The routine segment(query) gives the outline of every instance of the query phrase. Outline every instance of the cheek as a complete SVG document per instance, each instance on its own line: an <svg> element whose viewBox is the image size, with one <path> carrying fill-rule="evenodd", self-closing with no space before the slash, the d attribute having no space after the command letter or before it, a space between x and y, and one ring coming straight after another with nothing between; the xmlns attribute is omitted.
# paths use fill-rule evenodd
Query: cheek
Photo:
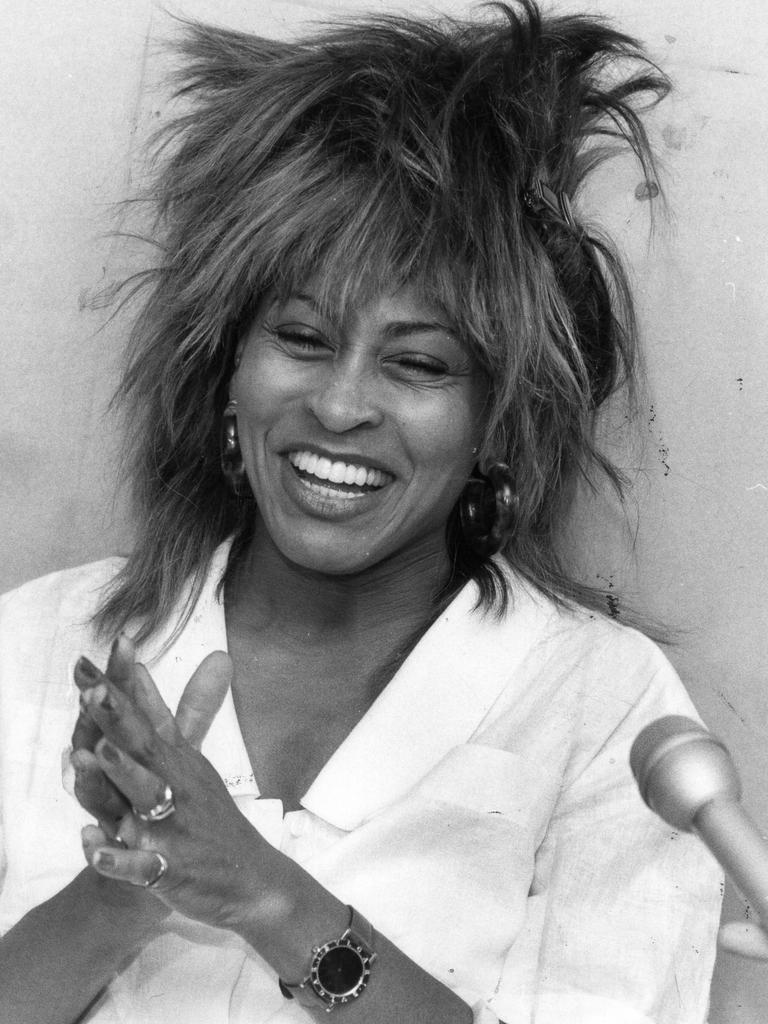
<svg viewBox="0 0 768 1024"><path fill-rule="evenodd" d="M275 371L275 367L259 345L246 346L240 366L233 380L231 391L238 404L239 421L243 427L251 428L268 425L285 405L288 397L286 383Z"/></svg>
<svg viewBox="0 0 768 1024"><path fill-rule="evenodd" d="M479 444L482 437L484 425L483 404L481 397L475 393L475 388L466 387L457 395L447 396L432 409L427 411L423 421L419 426L418 431L424 442L432 448L437 457L439 452L445 458L451 458L459 461L472 460L472 449Z"/></svg>
<svg viewBox="0 0 768 1024"><path fill-rule="evenodd" d="M280 406L271 393L263 389L245 385L242 381L239 386L232 386L232 395L237 401L237 420L239 444L246 472L251 480L251 485L255 490L258 486L257 481L261 475L261 466L266 445L266 439L277 418Z"/></svg>
<svg viewBox="0 0 768 1024"><path fill-rule="evenodd" d="M413 460L423 478L425 474L435 479L442 487L454 490L461 489L468 478L476 461L473 448L479 444L481 430L468 405L451 403L445 407L428 413L403 425L403 435L406 439Z"/></svg>

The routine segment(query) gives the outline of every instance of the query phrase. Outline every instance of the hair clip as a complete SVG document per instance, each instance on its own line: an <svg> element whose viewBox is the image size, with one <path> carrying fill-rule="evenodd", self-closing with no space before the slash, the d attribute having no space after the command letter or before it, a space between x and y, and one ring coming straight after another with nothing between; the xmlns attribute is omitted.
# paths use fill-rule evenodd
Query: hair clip
<svg viewBox="0 0 768 1024"><path fill-rule="evenodd" d="M565 192L556 192L539 179L536 179L529 189L525 190L523 197L524 202L534 213L549 212L573 231L578 230L568 197Z"/></svg>

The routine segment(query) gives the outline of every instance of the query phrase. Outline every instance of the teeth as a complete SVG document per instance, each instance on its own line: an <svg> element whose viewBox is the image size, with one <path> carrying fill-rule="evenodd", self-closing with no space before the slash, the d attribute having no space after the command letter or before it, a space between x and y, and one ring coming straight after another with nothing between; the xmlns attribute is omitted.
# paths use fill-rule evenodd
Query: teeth
<svg viewBox="0 0 768 1024"><path fill-rule="evenodd" d="M367 486L378 487L382 486L391 479L390 475L379 470L350 464L340 461L333 462L329 459L306 451L289 452L289 461L298 469L322 480L327 480L332 483L342 483L359 487Z"/></svg>
<svg viewBox="0 0 768 1024"><path fill-rule="evenodd" d="M327 479L334 483L343 483L346 475L347 466L344 463L336 462L331 464Z"/></svg>

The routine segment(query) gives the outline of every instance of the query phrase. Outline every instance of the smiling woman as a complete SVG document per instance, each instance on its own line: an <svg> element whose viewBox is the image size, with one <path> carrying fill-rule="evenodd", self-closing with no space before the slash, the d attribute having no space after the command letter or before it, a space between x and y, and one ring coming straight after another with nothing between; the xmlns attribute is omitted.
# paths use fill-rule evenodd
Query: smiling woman
<svg viewBox="0 0 768 1024"><path fill-rule="evenodd" d="M267 301L243 339L230 391L237 404L238 428L245 470L259 511L261 544L274 544L293 565L336 574L350 574L428 559L433 565L435 587L450 575L444 527L469 477L483 440L487 386L471 355L411 287L369 302L343 319L324 315L310 297L302 294Z"/></svg>
<svg viewBox="0 0 768 1024"><path fill-rule="evenodd" d="M492 6L473 22L376 17L283 43L197 24L183 25L179 90L188 107L164 131L151 202L161 257L140 279L146 292L121 390L140 536L131 556L52 575L4 597L0 606L0 1020L289 1024L337 1011L352 1024L535 1021L539 1024L701 1024L705 1018L720 896L720 872L692 837L673 834L643 806L627 765L631 740L655 716L696 713L669 663L649 639L604 617L559 544L576 479L622 479L593 441L598 409L622 385L632 392L635 328L626 274L610 243L578 213L577 193L612 144L636 154L651 192L654 164L639 112L665 94L668 82L632 39L587 16L543 17L531 0ZM60 796L60 749L71 742ZM73 723L72 664L81 712Z"/></svg>

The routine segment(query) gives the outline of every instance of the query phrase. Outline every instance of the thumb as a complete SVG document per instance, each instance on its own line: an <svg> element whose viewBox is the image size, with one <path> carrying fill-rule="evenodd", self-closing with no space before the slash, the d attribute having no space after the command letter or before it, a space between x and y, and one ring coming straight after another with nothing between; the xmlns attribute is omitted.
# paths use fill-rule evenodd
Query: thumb
<svg viewBox="0 0 768 1024"><path fill-rule="evenodd" d="M222 651L215 651L208 655L200 664L188 682L182 695L176 713L176 724L183 735L195 748L199 749L231 685L233 676L233 666L230 656Z"/></svg>
<svg viewBox="0 0 768 1024"><path fill-rule="evenodd" d="M129 637L122 633L115 638L111 648L105 674L121 691L131 697L133 696L133 689L135 658L135 646Z"/></svg>

